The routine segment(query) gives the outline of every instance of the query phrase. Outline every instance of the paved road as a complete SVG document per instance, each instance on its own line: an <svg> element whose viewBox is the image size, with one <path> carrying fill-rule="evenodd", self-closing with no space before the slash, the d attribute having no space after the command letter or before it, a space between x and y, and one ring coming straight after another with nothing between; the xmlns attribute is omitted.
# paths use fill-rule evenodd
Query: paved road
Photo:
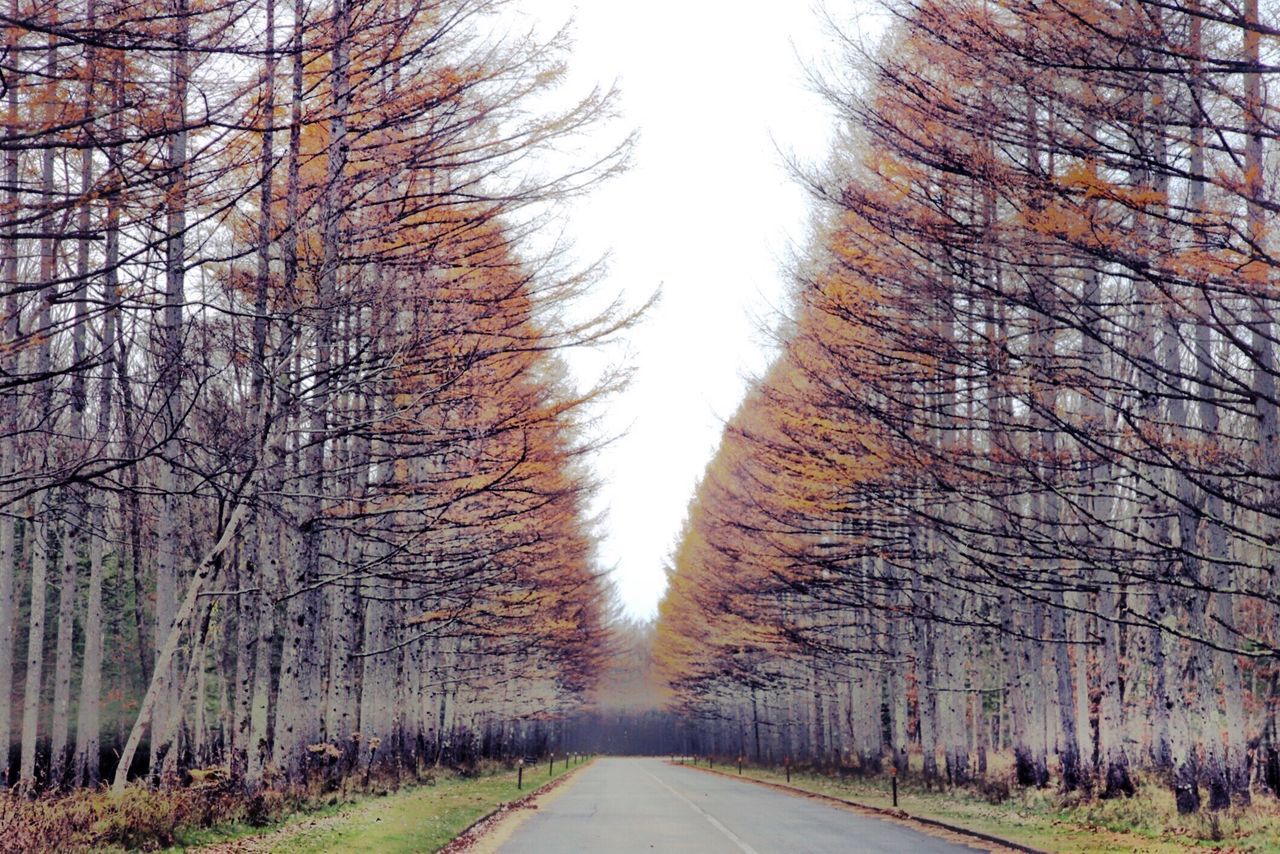
<svg viewBox="0 0 1280 854"><path fill-rule="evenodd" d="M921 852L925 854L955 854L972 850L892 823L765 787L669 764L657 759L602 758L580 772L515 830L499 851L505 854L544 854L614 852L700 852L734 854L825 852Z"/></svg>

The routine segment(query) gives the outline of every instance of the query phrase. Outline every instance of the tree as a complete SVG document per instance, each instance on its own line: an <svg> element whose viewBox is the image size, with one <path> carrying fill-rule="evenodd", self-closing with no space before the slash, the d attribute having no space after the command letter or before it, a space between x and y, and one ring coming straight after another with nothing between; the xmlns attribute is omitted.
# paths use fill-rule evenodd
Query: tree
<svg viewBox="0 0 1280 854"><path fill-rule="evenodd" d="M871 76L863 92L830 91L849 122L848 141L828 174L807 177L823 207L823 226L801 270L779 360L725 435L723 450L696 500L673 584L659 629L658 649L691 649L666 665L679 698L709 650L737 648L696 624L741 619L782 631L745 673L720 676L730 696L703 713L722 716L767 673L826 658L838 676L808 675L819 696L808 708L779 704L785 730L806 733L810 755L829 754L833 741L856 745L875 720L833 735L824 708L877 681L891 687L883 714L896 730L904 719L922 747L924 775L963 783L989 727L989 696L1005 711L1021 783L1101 790L1104 797L1133 793L1133 762L1168 770L1181 809L1197 809L1202 785L1214 810L1248 795L1242 737L1267 738L1270 712L1246 722L1242 709L1270 707L1266 687L1247 698L1241 673L1263 674L1275 602L1269 582L1271 505L1266 495L1273 351L1261 144L1270 135L1255 62L1259 18L1201 5L1173 11L1154 4L979 4L933 1L907 4L881 50L853 57ZM743 589L725 600L699 595L732 575ZM854 447L868 460L855 470L831 463ZM804 411L821 413L821 422L787 428ZM824 490L830 503L814 507L800 498Z"/></svg>

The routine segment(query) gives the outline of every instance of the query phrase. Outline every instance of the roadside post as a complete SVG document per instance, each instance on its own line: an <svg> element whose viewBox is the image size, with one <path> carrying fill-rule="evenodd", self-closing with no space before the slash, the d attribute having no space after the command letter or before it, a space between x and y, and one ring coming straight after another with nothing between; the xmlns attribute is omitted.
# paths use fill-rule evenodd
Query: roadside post
<svg viewBox="0 0 1280 854"><path fill-rule="evenodd" d="M743 756L739 754L737 765L738 763L738 773L741 777L743 768Z"/></svg>
<svg viewBox="0 0 1280 854"><path fill-rule="evenodd" d="M549 753L549 760L548 773L549 777L553 775L554 771L554 753L553 751Z"/></svg>
<svg viewBox="0 0 1280 854"><path fill-rule="evenodd" d="M522 790L523 767L524 763L524 759L520 758L517 764L518 768L517 787L518 790Z"/></svg>
<svg viewBox="0 0 1280 854"><path fill-rule="evenodd" d="M898 808L898 784L897 775L898 771L895 765L891 771L892 794L892 803L894 808Z"/></svg>
<svg viewBox="0 0 1280 854"><path fill-rule="evenodd" d="M791 778L791 768L790 757L784 757L784 765L786 776L786 780L789 785Z"/></svg>

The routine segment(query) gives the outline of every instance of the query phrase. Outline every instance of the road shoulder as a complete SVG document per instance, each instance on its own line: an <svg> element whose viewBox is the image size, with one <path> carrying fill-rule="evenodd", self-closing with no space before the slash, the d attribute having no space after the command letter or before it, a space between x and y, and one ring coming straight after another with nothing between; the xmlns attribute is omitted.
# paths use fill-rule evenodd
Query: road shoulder
<svg viewBox="0 0 1280 854"><path fill-rule="evenodd" d="M563 796L575 783L581 770L590 766L593 759L534 790L524 797L505 803L476 821L442 850L440 854L494 854L533 815L534 811L545 808Z"/></svg>

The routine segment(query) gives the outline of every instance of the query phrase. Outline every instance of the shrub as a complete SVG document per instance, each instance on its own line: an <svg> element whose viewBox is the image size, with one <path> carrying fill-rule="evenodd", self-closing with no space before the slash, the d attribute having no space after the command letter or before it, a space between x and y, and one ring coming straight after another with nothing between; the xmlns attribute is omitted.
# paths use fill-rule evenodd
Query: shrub
<svg viewBox="0 0 1280 854"><path fill-rule="evenodd" d="M189 793L180 791L160 793L138 786L127 788L121 797L102 796L101 816L91 828L94 845L113 844L132 849L151 850L172 845L176 839L176 832L186 815L194 811L195 806Z"/></svg>
<svg viewBox="0 0 1280 854"><path fill-rule="evenodd" d="M989 803L995 805L1001 804L1009 800L1011 796L1011 789L1008 781L1001 778L993 778L991 779L983 779L979 784L979 790L983 798Z"/></svg>
<svg viewBox="0 0 1280 854"><path fill-rule="evenodd" d="M116 797L104 791L80 791L61 796L46 796L33 800L10 796L0 796L0 849L36 852L89 850L106 846L114 846L147 851L174 845L183 828L205 827L247 818L248 805L224 785L197 785L187 789L154 791L140 785L127 787L123 795ZM259 816L265 824L283 803L283 797L276 795L265 799Z"/></svg>

